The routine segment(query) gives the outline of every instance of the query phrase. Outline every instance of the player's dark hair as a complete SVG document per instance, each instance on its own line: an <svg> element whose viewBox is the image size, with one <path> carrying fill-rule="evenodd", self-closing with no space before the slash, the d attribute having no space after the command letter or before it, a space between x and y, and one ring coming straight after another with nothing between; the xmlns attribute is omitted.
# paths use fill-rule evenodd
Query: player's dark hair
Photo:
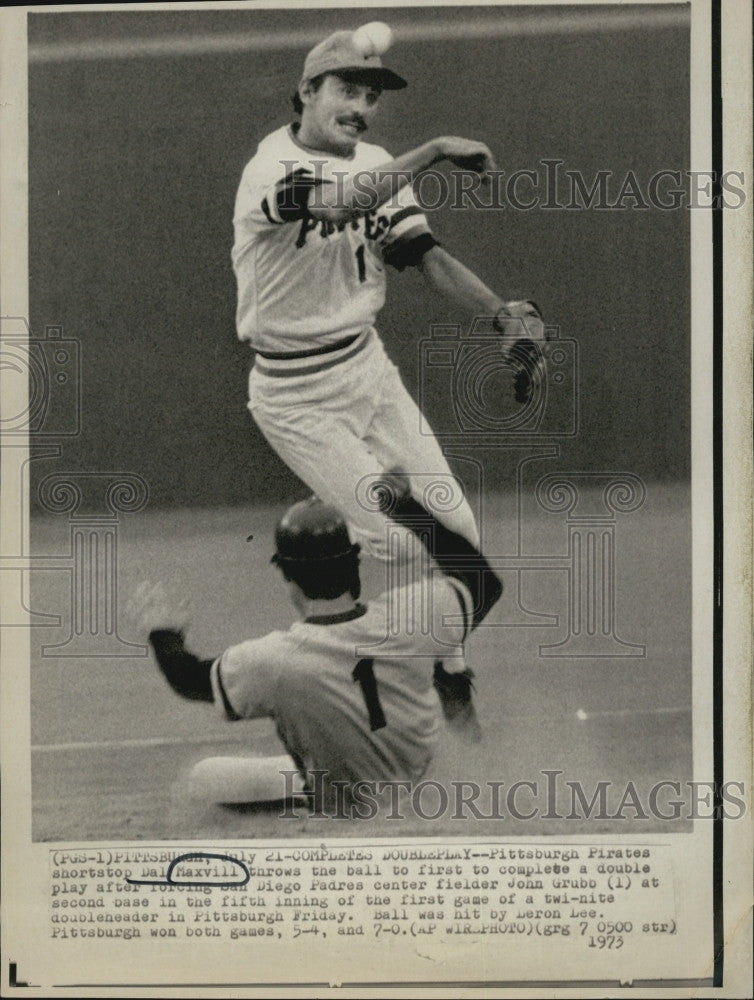
<svg viewBox="0 0 754 1000"><path fill-rule="evenodd" d="M278 564L286 580L294 582L309 600L331 600L348 593L354 601L359 599L361 588L361 583L359 575L359 559L357 551L352 551L340 557L323 560L313 560L298 562L280 560Z"/></svg>
<svg viewBox="0 0 754 1000"><path fill-rule="evenodd" d="M368 72L364 72L357 70L346 70L335 72L326 72L312 78L310 82L315 93L318 90L327 76L336 76L347 81L360 84L368 84L375 87L374 77ZM295 114L300 116L303 112L304 106L297 89L291 98ZM376 88L381 92L383 88L380 86Z"/></svg>
<svg viewBox="0 0 754 1000"><path fill-rule="evenodd" d="M291 100L295 114L300 116L303 112L304 106L297 89L292 96ZM313 92L316 92L320 87L327 73L323 73L313 78L309 81L312 87Z"/></svg>

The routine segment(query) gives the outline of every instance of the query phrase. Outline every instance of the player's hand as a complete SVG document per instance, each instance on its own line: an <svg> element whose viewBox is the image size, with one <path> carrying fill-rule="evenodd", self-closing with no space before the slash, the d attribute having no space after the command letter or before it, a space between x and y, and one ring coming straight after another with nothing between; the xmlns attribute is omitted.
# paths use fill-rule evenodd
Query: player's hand
<svg viewBox="0 0 754 1000"><path fill-rule="evenodd" d="M497 168L494 158L490 150L484 143L455 136L444 136L435 140L438 152L438 159L445 159L464 169L472 170L484 176L488 172Z"/></svg>
<svg viewBox="0 0 754 1000"><path fill-rule="evenodd" d="M188 609L185 601L171 603L161 582L145 581L138 585L128 602L125 610L126 616L146 638L153 630L170 630L184 633L188 626Z"/></svg>

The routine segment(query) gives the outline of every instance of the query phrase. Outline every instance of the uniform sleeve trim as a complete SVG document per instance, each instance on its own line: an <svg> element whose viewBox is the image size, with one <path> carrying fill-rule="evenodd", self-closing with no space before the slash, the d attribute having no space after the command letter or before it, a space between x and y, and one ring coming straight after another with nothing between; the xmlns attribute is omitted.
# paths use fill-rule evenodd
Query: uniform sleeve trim
<svg viewBox="0 0 754 1000"><path fill-rule="evenodd" d="M291 171L280 180L276 182L276 187L284 186L303 177L308 177L313 178L312 172L302 167L292 171Z"/></svg>
<svg viewBox="0 0 754 1000"><path fill-rule="evenodd" d="M234 709L231 704L224 686L221 673L222 657L216 661L214 672L217 689L221 697L222 702L226 717L231 721L237 721L242 718Z"/></svg>
<svg viewBox="0 0 754 1000"><path fill-rule="evenodd" d="M398 213L402 218L394 217L391 221L383 241L385 245L396 243L400 240L410 239L419 232L430 232L429 224L423 212L419 209L412 208L406 213Z"/></svg>
<svg viewBox="0 0 754 1000"><path fill-rule="evenodd" d="M408 206L398 211L391 218L389 227L391 231L405 219L415 215L424 215L423 210L418 206Z"/></svg>
<svg viewBox="0 0 754 1000"><path fill-rule="evenodd" d="M308 204L311 191L326 182L321 179L302 175L278 186L275 195L275 208L278 216L282 222L299 221L308 214Z"/></svg>
<svg viewBox="0 0 754 1000"><path fill-rule="evenodd" d="M471 596L467 588L456 578L450 577L446 577L447 581L455 592L461 606L461 611L463 619L463 631L462 642L465 641L473 625L473 610Z"/></svg>

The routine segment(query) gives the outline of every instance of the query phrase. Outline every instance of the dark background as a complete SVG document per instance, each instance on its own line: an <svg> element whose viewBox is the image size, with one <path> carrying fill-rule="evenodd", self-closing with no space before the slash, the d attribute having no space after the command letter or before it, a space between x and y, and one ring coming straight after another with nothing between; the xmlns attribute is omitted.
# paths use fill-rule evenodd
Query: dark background
<svg viewBox="0 0 754 1000"><path fill-rule="evenodd" d="M234 337L235 283L230 263L233 203L240 174L262 136L290 119L290 102L307 49L330 31L388 17L398 38L386 62L409 79L408 91L384 95L381 115L368 138L397 153L439 134L458 134L487 141L507 173L556 157L591 182L598 169L615 172L613 199L627 170L633 170L644 187L658 169L687 170L689 152L689 36L687 23L655 22L655 10L643 7L644 27L592 33L579 28L586 11L557 11L570 30L506 37L463 37L470 25L531 20L532 10L481 8L336 11L210 11L43 14L29 15L30 298L32 331L38 337L53 323L81 344L82 427L79 436L67 440L57 470L135 471L148 480L152 505L190 506L280 500L298 489L297 481L265 444L244 407L250 351ZM689 219L686 210L520 211L438 210L430 221L445 246L507 298L533 297L564 337L578 340L579 435L562 443L561 460L569 468L631 471L647 479L685 479L690 467L689 306ZM234 32L260 34L303 30L304 44L267 51L155 57L41 60L49 43ZM435 322L469 321L429 295L417 274L391 275L387 305L378 322L384 340L412 392L419 384L417 343ZM442 428L447 421L448 397L440 391L424 403L429 419ZM458 25L458 33L418 40L417 25L432 35L439 22ZM500 486L506 470L488 462L486 485ZM52 471L52 462L32 463L38 477ZM401 39L401 25L413 26L413 40Z"/></svg>

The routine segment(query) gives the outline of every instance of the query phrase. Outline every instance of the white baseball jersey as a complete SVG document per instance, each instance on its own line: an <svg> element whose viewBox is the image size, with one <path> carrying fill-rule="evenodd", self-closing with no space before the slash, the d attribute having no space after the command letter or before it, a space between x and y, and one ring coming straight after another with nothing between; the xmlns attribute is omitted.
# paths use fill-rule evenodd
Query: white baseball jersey
<svg viewBox="0 0 754 1000"><path fill-rule="evenodd" d="M395 590L346 613L298 622L285 632L277 631L229 648L214 662L211 675L215 702L229 719L272 717L285 746L302 771L327 770L329 781L416 779L423 774L433 754L439 730L439 700L433 685L433 667L436 660L457 653L470 627L473 606L468 589L456 579L435 572L430 580Z"/></svg>
<svg viewBox="0 0 754 1000"><path fill-rule="evenodd" d="M372 326L385 298L384 258L399 241L430 230L408 184L378 209L342 225L314 219L305 208L321 186L342 183L345 176L359 174L363 190L369 187L368 170L391 161L390 154L380 146L359 142L350 158L315 152L297 142L294 126L284 126L266 137L243 172L235 204L233 262L238 285L237 333L260 352L287 355L329 346L359 334Z"/></svg>

